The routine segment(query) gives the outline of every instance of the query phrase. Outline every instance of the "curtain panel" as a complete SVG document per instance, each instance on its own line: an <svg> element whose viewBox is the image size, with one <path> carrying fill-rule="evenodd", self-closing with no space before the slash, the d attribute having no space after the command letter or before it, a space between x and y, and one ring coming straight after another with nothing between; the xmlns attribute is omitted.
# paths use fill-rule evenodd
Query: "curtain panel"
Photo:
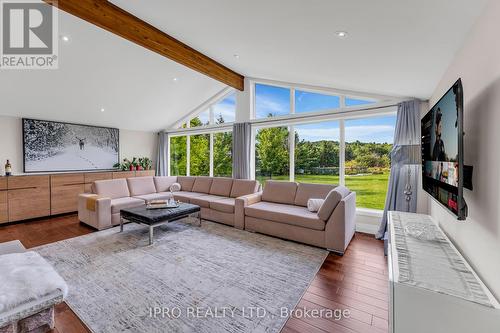
<svg viewBox="0 0 500 333"><path fill-rule="evenodd" d="M168 155L169 157L168 150L168 134L164 132L158 132L158 142L157 146L158 150L157 152L156 167L156 176L167 176L168 174L167 165L168 167Z"/></svg>
<svg viewBox="0 0 500 333"><path fill-rule="evenodd" d="M250 169L251 139L251 123L235 123L233 126L233 133L232 154L233 162L232 160L233 170L233 177L237 179L251 179Z"/></svg>
<svg viewBox="0 0 500 333"><path fill-rule="evenodd" d="M420 101L415 100L399 103L398 107L393 148L391 152L391 169L386 200L385 207L381 223L376 238L383 239L387 228L387 216L389 211L393 211L416 212L417 202L418 180L420 176L421 151L420 144Z"/></svg>

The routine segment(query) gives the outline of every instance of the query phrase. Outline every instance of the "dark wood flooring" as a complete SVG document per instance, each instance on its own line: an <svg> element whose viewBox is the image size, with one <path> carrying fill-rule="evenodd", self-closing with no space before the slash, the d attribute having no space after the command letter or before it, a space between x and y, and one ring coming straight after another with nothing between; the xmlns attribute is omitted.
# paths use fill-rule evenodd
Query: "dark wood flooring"
<svg viewBox="0 0 500 333"><path fill-rule="evenodd" d="M381 333L388 333L388 287L387 264L383 254L383 242L375 240L372 236L357 233L344 256L329 255L297 306L296 310L322 310L324 315L320 318L313 318L301 315L299 311L289 318L281 333L362 333L366 332ZM0 227L0 242L19 239L27 249L29 248L87 234L95 230L79 223L76 215L67 215ZM55 316L56 326L52 333L73 333L90 332L66 304L62 303L56 307ZM338 320L326 314L327 309L334 310L349 310L349 317L344 317Z"/></svg>

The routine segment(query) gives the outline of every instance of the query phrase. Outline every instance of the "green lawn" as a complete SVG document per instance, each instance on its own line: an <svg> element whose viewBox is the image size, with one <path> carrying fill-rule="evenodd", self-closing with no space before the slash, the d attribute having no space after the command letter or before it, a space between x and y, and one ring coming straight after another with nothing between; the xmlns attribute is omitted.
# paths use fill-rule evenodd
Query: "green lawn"
<svg viewBox="0 0 500 333"><path fill-rule="evenodd" d="M389 173L385 173L378 175L366 175L352 176L346 175L345 178L346 186L352 191L356 192L357 198L357 207L376 209L384 210L386 193L388 184ZM296 175L295 179L297 182L331 184L339 184L339 176L321 175ZM273 179L278 180L289 180L288 176L273 176ZM256 177L263 184L268 177Z"/></svg>

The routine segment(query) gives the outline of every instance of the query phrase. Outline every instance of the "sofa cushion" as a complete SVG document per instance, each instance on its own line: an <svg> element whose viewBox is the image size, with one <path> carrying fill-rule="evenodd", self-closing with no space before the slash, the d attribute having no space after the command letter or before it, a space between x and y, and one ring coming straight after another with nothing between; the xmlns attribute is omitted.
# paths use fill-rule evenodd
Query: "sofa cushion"
<svg viewBox="0 0 500 333"><path fill-rule="evenodd" d="M342 186L337 186L335 189L331 190L325 199L325 201L319 210L317 214L320 219L324 221L328 220L332 213L335 209L341 200L347 196L350 192L346 187Z"/></svg>
<svg viewBox="0 0 500 333"><path fill-rule="evenodd" d="M209 193L212 182L212 178L210 177L196 177L194 184L191 191L193 192L204 193L208 194Z"/></svg>
<svg viewBox="0 0 500 333"><path fill-rule="evenodd" d="M184 191L180 191L178 192L174 192L174 199L186 203L190 203L190 199L196 197L206 195L202 193L188 192Z"/></svg>
<svg viewBox="0 0 500 333"><path fill-rule="evenodd" d="M131 197L132 196L136 196L154 193L156 193L156 188L153 179L153 177L138 177L136 178L128 178L127 181Z"/></svg>
<svg viewBox="0 0 500 333"><path fill-rule="evenodd" d="M154 193L137 196L134 196L134 198L136 198L141 199L145 201L160 200L169 200L172 196L170 192L162 192L158 193Z"/></svg>
<svg viewBox="0 0 500 333"><path fill-rule="evenodd" d="M266 181L262 196L262 201L287 204L292 204L293 206L297 187L297 183L293 182L273 181Z"/></svg>
<svg viewBox="0 0 500 333"><path fill-rule="evenodd" d="M201 195L203 196L194 197L190 199L190 203L202 207L206 208L210 208L210 202L220 200L225 198L221 196L209 195Z"/></svg>
<svg viewBox="0 0 500 333"><path fill-rule="evenodd" d="M113 180L106 180L96 181L94 184L95 193L103 197L108 197L112 199L120 198L125 197L129 197L130 194L126 179L115 179Z"/></svg>
<svg viewBox="0 0 500 333"><path fill-rule="evenodd" d="M145 204L144 200L143 200L136 198L128 197L125 197L121 198L111 199L111 210L112 214L119 213L121 209L130 208L141 206Z"/></svg>
<svg viewBox="0 0 500 333"><path fill-rule="evenodd" d="M266 202L258 202L258 203L245 207L245 215L247 216L298 226L310 229L319 230L325 230L325 222L319 219L316 213L309 212L306 207Z"/></svg>
<svg viewBox="0 0 500 333"><path fill-rule="evenodd" d="M255 180L234 179L230 195L230 197L235 198L257 192L259 189L259 182Z"/></svg>
<svg viewBox="0 0 500 333"><path fill-rule="evenodd" d="M194 184L196 178L195 177L179 176L177 177L177 181L181 186L181 191L185 191L189 192L192 191L192 188Z"/></svg>
<svg viewBox="0 0 500 333"><path fill-rule="evenodd" d="M216 210L220 212L230 213L234 213L235 209L235 198L225 198L215 201L211 201L210 204L210 208L214 210Z"/></svg>
<svg viewBox="0 0 500 333"><path fill-rule="evenodd" d="M223 196L225 197L229 197L231 192L233 182L233 178L214 177L211 185L209 193L215 195Z"/></svg>
<svg viewBox="0 0 500 333"><path fill-rule="evenodd" d="M312 198L317 199L325 199L328 194L331 190L335 188L335 185L319 184L299 183L297 189L296 196L295 194L294 204L297 205L307 207L308 200Z"/></svg>
<svg viewBox="0 0 500 333"><path fill-rule="evenodd" d="M158 177L154 177L154 182L156 190L156 192L167 192L170 190L170 186L178 181L176 176L156 176Z"/></svg>

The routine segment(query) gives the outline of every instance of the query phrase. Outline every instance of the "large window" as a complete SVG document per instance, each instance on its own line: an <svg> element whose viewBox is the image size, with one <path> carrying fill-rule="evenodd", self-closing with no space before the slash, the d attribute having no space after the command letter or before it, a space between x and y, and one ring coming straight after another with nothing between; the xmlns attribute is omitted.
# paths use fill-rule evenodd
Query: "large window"
<svg viewBox="0 0 500 333"><path fill-rule="evenodd" d="M209 176L210 172L210 134L202 134L200 135L194 135L190 136L190 176Z"/></svg>
<svg viewBox="0 0 500 333"><path fill-rule="evenodd" d="M340 147L339 140L339 122L322 122L313 124L297 125L293 126L295 133L295 150L294 154L295 158L295 181L299 182L332 184L340 184L339 173L340 158L339 151Z"/></svg>
<svg viewBox="0 0 500 333"><path fill-rule="evenodd" d="M290 101L290 89L274 86L259 84L255 84L255 114L256 118L265 118L286 115L290 114L290 110L291 106Z"/></svg>
<svg viewBox="0 0 500 333"><path fill-rule="evenodd" d="M390 171L390 153L392 146L396 116L385 116L345 121L345 139L346 143L345 160L345 185L357 194L357 206L360 207L376 209L383 209L384 207Z"/></svg>
<svg viewBox="0 0 500 333"><path fill-rule="evenodd" d="M232 131L226 131L224 132L216 132L209 134L196 134L170 137L170 146L169 150L170 156L170 175L174 176L183 175L199 176L232 177Z"/></svg>
<svg viewBox="0 0 500 333"><path fill-rule="evenodd" d="M170 137L170 148L169 150L170 154L170 175L175 176L185 176L187 173L187 136L179 136L175 137Z"/></svg>
<svg viewBox="0 0 500 333"><path fill-rule="evenodd" d="M231 123L235 121L236 115L236 94L237 93L233 92L210 105L205 109L189 119L189 127L192 128L203 126L212 125L216 125L226 123Z"/></svg>
<svg viewBox="0 0 500 333"><path fill-rule="evenodd" d="M371 100L367 100L354 98L346 97L345 100L345 105L349 107L360 106L375 103L375 101Z"/></svg>
<svg viewBox="0 0 500 333"><path fill-rule="evenodd" d="M359 107L377 102L377 100L368 98L364 99L350 96L320 91L313 91L255 83L255 103L254 110L256 119L270 118L278 116L284 116L294 114L320 112L340 110L342 108L349 108Z"/></svg>
<svg viewBox="0 0 500 333"><path fill-rule="evenodd" d="M288 180L290 172L289 135L289 131L287 127L272 127L268 128L262 128L257 130L255 140L255 178L263 184L265 180L269 179L284 180Z"/></svg>
<svg viewBox="0 0 500 333"><path fill-rule="evenodd" d="M232 132L223 132L219 133L213 133L213 175L216 177L232 177Z"/></svg>
<svg viewBox="0 0 500 333"><path fill-rule="evenodd" d="M249 116L251 120L255 146L251 147L254 176L265 187L265 181L271 179L309 183L342 184L357 193L357 207L380 210L384 208L390 170L390 153L392 146L396 116L386 108L378 110L374 107L385 105L379 101L395 103L392 99L385 97L364 97L355 93L338 92L326 88L317 90L313 87L276 86L255 82L252 115L242 115L242 120ZM174 129L174 136L170 138L170 175L180 175L232 177L232 135L230 123L236 121L236 92L232 92L203 106L196 116L180 120L186 129ZM373 108L369 113L367 106ZM210 128L201 128L209 124Z"/></svg>
<svg viewBox="0 0 500 333"><path fill-rule="evenodd" d="M235 121L236 107L236 93L233 93L226 97L222 100L212 106L212 110L214 117L214 124L230 123Z"/></svg>
<svg viewBox="0 0 500 333"><path fill-rule="evenodd" d="M340 100L339 96L335 96L316 93L304 91L296 90L295 93L295 113L312 112L323 111L336 109L340 108Z"/></svg>
<svg viewBox="0 0 500 333"><path fill-rule="evenodd" d="M207 111L202 112L195 117L190 120L190 126L191 128L196 127L209 125L210 123L210 114L209 110L205 110Z"/></svg>

